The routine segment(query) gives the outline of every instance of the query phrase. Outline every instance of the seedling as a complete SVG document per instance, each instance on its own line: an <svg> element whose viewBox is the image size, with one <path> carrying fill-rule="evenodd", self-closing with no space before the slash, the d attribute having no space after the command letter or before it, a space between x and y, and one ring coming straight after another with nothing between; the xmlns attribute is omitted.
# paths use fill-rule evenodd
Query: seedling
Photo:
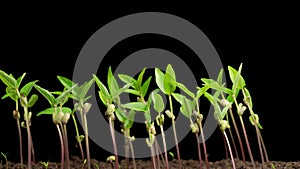
<svg viewBox="0 0 300 169"><path fill-rule="evenodd" d="M1 152L0 153L2 157L3 158L4 158L6 166L6 169L8 169L8 161L7 156L8 152L4 154L5 153ZM1 161L2 163L2 160Z"/></svg>
<svg viewBox="0 0 300 169"><path fill-rule="evenodd" d="M166 68L166 73L164 74L159 68L155 68L155 77L156 83L159 88L162 92L168 96L170 110L170 114L173 114L172 94L176 89L176 76L171 64L168 64ZM181 169L181 163L180 152L178 144L175 121L175 116L170 116L172 121L173 130L175 143L176 145L176 149L179 167Z"/></svg>
<svg viewBox="0 0 300 169"><path fill-rule="evenodd" d="M49 163L50 162L46 162L42 161L43 162L40 162L44 168L44 169L48 169Z"/></svg>
<svg viewBox="0 0 300 169"><path fill-rule="evenodd" d="M88 169L91 167L90 158L89 143L88 128L86 116L90 109L92 105L86 101L92 96L86 96L88 92L94 81L94 78L93 78L87 82L85 82L81 85L80 86L76 86L72 89L73 88L72 87L75 83L68 79L61 76L57 76L60 81L64 86L66 90L70 90L71 88L71 93L70 97L74 100L78 101L77 102L74 107L74 110L72 114L74 114L74 111L79 111L82 123L83 123L84 135L86 147L87 161ZM78 141L80 146L81 144L81 140L84 139L80 136L79 136L77 127L75 127L77 131L77 143ZM74 121L74 117L73 115L73 119ZM74 124L76 125L76 121Z"/></svg>
<svg viewBox="0 0 300 169"><path fill-rule="evenodd" d="M78 85L76 84L74 85L68 89L62 92L55 92L55 94L59 94L56 98L52 93L45 89L35 84L34 86L47 100L50 104L50 108L48 108L38 113L37 116L43 115L45 114L52 115L52 120L54 124L55 124L58 131L59 136L61 144L61 168L63 169L64 167L64 156L66 156L66 164L68 169L70 168L69 157L68 141L67 134L67 130L66 125L70 117L70 113L73 111L71 109L67 107L63 107L63 106L67 101L69 97L69 93Z"/></svg>
<svg viewBox="0 0 300 169"><path fill-rule="evenodd" d="M26 84L22 87L20 87L22 81L26 74L25 72L23 75L16 79L14 77L12 74L8 75L8 74L1 70L0 71L0 78L5 85L7 86L6 89L6 95L3 96L2 99L9 97L13 100L14 100L16 104L16 108L13 112L13 116L17 121L19 135L20 149L20 153L21 167L23 167L22 143L22 138L19 118L20 120L19 107L19 102L21 103L20 104L23 108L24 113L23 115L25 123L23 123L27 131L28 153L28 161L27 168L31 168L31 162L32 162L31 158L33 155L33 161L34 159L34 150L33 146L31 133L30 129L32 112L29 111L29 107L30 109L36 102L38 98L38 96L34 94L29 97L29 100L28 97L30 92L33 86L37 81L33 81Z"/></svg>
<svg viewBox="0 0 300 169"><path fill-rule="evenodd" d="M200 146L199 135L198 135L200 132L202 139L204 152L206 164L207 168L210 168L207 151L206 148L205 140L202 125L203 115L200 113L199 98L207 91L209 87L205 86L201 87L203 88L198 87L198 91L197 91L196 95L191 91L183 84L178 82L176 82L176 86L179 88L190 97L193 99L191 100L187 99L184 95L176 93L172 93L172 96L182 105L181 107L181 111L185 117L187 117L190 121L190 125L192 132L196 134L195 135L197 140L198 150L198 154L200 166L201 169L202 167L201 149ZM196 118L195 122L193 122L192 117L193 114Z"/></svg>

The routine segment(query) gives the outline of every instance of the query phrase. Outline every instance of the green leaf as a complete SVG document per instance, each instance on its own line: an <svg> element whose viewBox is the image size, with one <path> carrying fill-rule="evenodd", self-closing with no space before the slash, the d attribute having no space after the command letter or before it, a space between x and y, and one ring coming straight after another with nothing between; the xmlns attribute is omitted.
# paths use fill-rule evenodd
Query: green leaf
<svg viewBox="0 0 300 169"><path fill-rule="evenodd" d="M130 129L132 126L134 122L135 112L136 114L136 112L132 110L130 111L129 112L125 121L124 125L124 129Z"/></svg>
<svg viewBox="0 0 300 169"><path fill-rule="evenodd" d="M252 110L253 106L252 100L249 90L245 87L242 89L245 95L246 96L244 96L246 100L243 101L247 101L249 105L249 106Z"/></svg>
<svg viewBox="0 0 300 169"><path fill-rule="evenodd" d="M234 93L237 97L236 93L237 95L238 90L242 89L245 85L246 85L244 80L242 76L241 75L242 64L241 64L238 71L233 68L234 67L228 66L228 70L229 72L230 78L233 84L232 87L233 95Z"/></svg>
<svg viewBox="0 0 300 169"><path fill-rule="evenodd" d="M11 88L17 89L15 88L19 87L17 86L17 82L16 79L15 79L11 76L4 72L5 71L0 70L0 78L4 84Z"/></svg>
<svg viewBox="0 0 300 169"><path fill-rule="evenodd" d="M54 106L56 104L56 100L54 96L47 90L41 87L36 84L34 84L34 87L47 99L51 106Z"/></svg>
<svg viewBox="0 0 300 169"><path fill-rule="evenodd" d="M164 77L164 89L166 93L165 94L169 95L175 91L176 89L176 79L174 71L171 66L168 65L165 76Z"/></svg>
<svg viewBox="0 0 300 169"><path fill-rule="evenodd" d="M177 82L176 83L177 87L178 87L191 97L194 98L195 98L195 94L188 89L184 84Z"/></svg>
<svg viewBox="0 0 300 169"><path fill-rule="evenodd" d="M194 106L195 106L193 101L190 100L185 97L183 98L182 107L181 105L180 109L184 116L187 116L185 117L190 118L192 114L192 112L194 108Z"/></svg>
<svg viewBox="0 0 300 169"><path fill-rule="evenodd" d="M115 111L116 116L119 121L123 123L124 123L126 119L126 115L124 111L122 109L118 108L116 108Z"/></svg>
<svg viewBox="0 0 300 169"><path fill-rule="evenodd" d="M151 75L143 84L141 88L141 92L143 97L145 96L148 90L152 77Z"/></svg>
<svg viewBox="0 0 300 169"><path fill-rule="evenodd" d="M175 100L181 104L183 104L183 100L185 97L185 96L178 93L173 93L171 94L175 99Z"/></svg>
<svg viewBox="0 0 300 169"><path fill-rule="evenodd" d="M110 99L111 101L111 96L108 91L106 87L100 80L96 75L93 75L94 78L96 83L99 88L101 92L99 92L99 95L102 101L106 106L108 102Z"/></svg>
<svg viewBox="0 0 300 169"><path fill-rule="evenodd" d="M139 91L137 91L133 89L127 89L123 92L125 92L139 96L140 95Z"/></svg>
<svg viewBox="0 0 300 169"><path fill-rule="evenodd" d="M48 108L38 113L36 116L45 115L51 115L55 112L55 108L53 107L49 108ZM71 109L67 107L61 107L62 112L65 113L70 113L71 114L72 113L72 109ZM59 109L57 108L56 108L57 110Z"/></svg>
<svg viewBox="0 0 300 169"><path fill-rule="evenodd" d="M130 84L126 84L121 88L120 88L116 91L115 95L112 96L113 100L115 98L117 98L124 92L126 92L131 85Z"/></svg>
<svg viewBox="0 0 300 169"><path fill-rule="evenodd" d="M80 88L78 93L77 94L78 100L82 100L83 101L86 96L87 93L92 85L94 81L93 77L90 81L89 79L89 82L85 82L78 88Z"/></svg>
<svg viewBox="0 0 300 169"><path fill-rule="evenodd" d="M26 74L27 73L23 73L16 81L17 81L17 88L19 88L21 84L21 83L24 78Z"/></svg>
<svg viewBox="0 0 300 169"><path fill-rule="evenodd" d="M146 68L143 68L143 69L139 74L137 81L137 83L135 85L135 89L139 91L141 90L142 82L144 73L145 73Z"/></svg>
<svg viewBox="0 0 300 169"><path fill-rule="evenodd" d="M13 100L16 101L18 101L18 97L19 98L17 93L16 90L11 88L7 86L6 89L6 94L1 98L4 99L6 98L9 97Z"/></svg>
<svg viewBox="0 0 300 169"><path fill-rule="evenodd" d="M37 80L30 82L23 86L20 90L20 94L25 95L23 96L28 96L30 92L31 91L33 86L38 80Z"/></svg>
<svg viewBox="0 0 300 169"><path fill-rule="evenodd" d="M158 68L155 68L155 77L156 83L160 90L164 93L166 93L165 91L164 84L164 80L165 76L162 71Z"/></svg>
<svg viewBox="0 0 300 169"><path fill-rule="evenodd" d="M32 95L31 96L27 104L28 109L29 108L33 106L36 102L38 99L38 95L34 94Z"/></svg>
<svg viewBox="0 0 300 169"><path fill-rule="evenodd" d="M119 86L112 72L111 67L109 67L107 79L107 83L109 91L112 96L116 95L117 91L119 90Z"/></svg>
<svg viewBox="0 0 300 169"><path fill-rule="evenodd" d="M203 81L205 85L203 86L206 86L212 89L228 94L232 94L232 91L229 89L225 87L221 84L220 84L216 81L212 79L205 78L201 78L201 81Z"/></svg>
<svg viewBox="0 0 300 169"><path fill-rule="evenodd" d="M128 84L132 84L132 87L135 88L135 85L137 81L132 77L128 75L122 74L118 74L119 79L125 83Z"/></svg>
<svg viewBox="0 0 300 169"><path fill-rule="evenodd" d="M218 75L217 79L217 83L221 85L222 85L223 81L223 69L221 68Z"/></svg>
<svg viewBox="0 0 300 169"><path fill-rule="evenodd" d="M65 88L67 89L71 88L74 84L71 80L65 77L61 76L58 75L57 77L58 79Z"/></svg>
<svg viewBox="0 0 300 169"><path fill-rule="evenodd" d="M228 111L228 110L231 106L231 104L227 104L222 110L219 115L219 120L223 120Z"/></svg>
<svg viewBox="0 0 300 169"><path fill-rule="evenodd" d="M147 104L146 104L142 102L129 102L131 103L127 103L123 105L124 107L129 109L142 112L146 112L148 109Z"/></svg>
<svg viewBox="0 0 300 169"><path fill-rule="evenodd" d="M156 93L154 93L153 95L152 93L152 98L154 106L155 112L156 110L159 114L160 113L164 110L165 106L163 100L163 99L160 94Z"/></svg>
<svg viewBox="0 0 300 169"><path fill-rule="evenodd" d="M77 86L77 84L76 84L70 88L69 89L62 92L55 100L55 104L57 105L63 103L61 102L65 102L65 99L67 99L70 93L73 89L73 88Z"/></svg>
<svg viewBox="0 0 300 169"><path fill-rule="evenodd" d="M200 88L201 87L197 87L198 91L197 89L196 99L199 99L202 95L206 93L209 88L208 86L203 86Z"/></svg>

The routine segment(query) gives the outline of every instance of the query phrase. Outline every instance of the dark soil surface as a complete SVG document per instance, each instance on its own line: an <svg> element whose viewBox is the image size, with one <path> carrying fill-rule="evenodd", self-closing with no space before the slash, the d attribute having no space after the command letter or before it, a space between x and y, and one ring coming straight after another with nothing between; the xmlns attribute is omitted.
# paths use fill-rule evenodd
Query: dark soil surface
<svg viewBox="0 0 300 169"><path fill-rule="evenodd" d="M300 161L292 162L275 161L271 161L269 164L265 164L264 169L300 169ZM210 162L210 169L228 169L232 168L231 161L229 160L222 160L220 161ZM113 169L114 165L108 162L103 162L92 159L91 162L91 169ZM191 160L182 160L183 169L194 169L199 168L199 161ZM153 169L151 161L137 159L136 162L137 169ZM71 169L84 169L88 167L82 165L82 161L77 157L73 157L69 160L71 160ZM235 159L236 165L236 169L252 169L253 167L250 162L245 162ZM0 164L0 169L6 169L6 167L9 169L19 169L21 168L19 163L8 162L8 165L4 164ZM48 169L60 169L60 163L50 162L48 164ZM169 161L170 169L178 169L178 160L173 160ZM40 162L32 164L32 169L47 169ZM125 162L123 159L120 163L120 168L125 169ZM262 164L257 162L256 163L256 169L262 169ZM160 168L165 168L162 163ZM28 167L24 164L24 169ZM133 169L133 165L128 168ZM205 163L203 168L206 169Z"/></svg>

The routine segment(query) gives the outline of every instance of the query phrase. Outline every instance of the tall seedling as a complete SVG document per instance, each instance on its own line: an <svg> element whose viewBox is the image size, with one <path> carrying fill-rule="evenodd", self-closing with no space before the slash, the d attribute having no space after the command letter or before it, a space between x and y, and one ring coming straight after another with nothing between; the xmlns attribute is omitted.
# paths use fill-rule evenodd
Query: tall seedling
<svg viewBox="0 0 300 169"><path fill-rule="evenodd" d="M34 94L30 96L29 98L29 94L33 86L37 81L37 80L30 82L26 84L22 87L20 87L22 81L26 74L25 72L23 75L16 79L14 77L12 74L8 75L8 74L1 70L0 71L0 78L2 82L6 85L6 94L1 98L3 99L9 97L14 101L15 101L16 107L15 105L15 110L13 112L13 116L17 121L18 130L19 134L20 154L21 167L23 168L22 141L21 127L20 122L19 103L23 107L24 113L23 115L25 123L21 123L27 129L28 149L28 155L27 168L31 168L31 161L32 161L31 157L33 156L33 161L34 159L34 151L31 133L30 130L32 111L31 113L28 109L32 107L36 102L38 98L38 96Z"/></svg>
<svg viewBox="0 0 300 169"><path fill-rule="evenodd" d="M73 90L73 88L77 86L77 84L76 84L67 90L66 90L62 92L55 92L53 93L60 94L56 97L49 91L35 84L34 87L46 98L50 105L50 107L38 113L37 116L43 115L45 114L52 115L52 120L56 127L59 135L61 146L61 169L63 169L65 164L64 163L64 157L66 157L66 165L68 169L70 168L69 154L68 143L67 130L66 125L69 119L70 115L72 111L70 108L62 106L67 102L67 101L69 97L69 93Z"/></svg>
<svg viewBox="0 0 300 169"><path fill-rule="evenodd" d="M93 78L86 82L85 82L79 86L80 85L75 86L71 92L71 93L70 97L74 100L76 101L72 115L75 127L77 134L76 138L78 143L80 147L81 146L81 142L83 138L85 139L87 161L87 163L88 168L90 169L91 165L90 158L89 141L88 130L88 125L86 116L90 109L92 105L86 101L92 96L86 96L92 85L94 81L94 78ZM83 137L78 134L77 124L75 119L74 118L74 113L75 111L79 111L84 131L84 137ZM61 76L58 76L59 81L64 85L65 89L71 89L74 83L71 80ZM82 152L82 147L81 149L81 154Z"/></svg>
<svg viewBox="0 0 300 169"><path fill-rule="evenodd" d="M171 64L168 64L165 71L165 75L159 68L155 68L155 77L156 83L159 88L162 92L168 96L170 110L170 114L174 114L173 110L172 97L172 93L174 93L176 89L176 76ZM177 135L176 131L175 118L171 118L172 122L174 137L175 142L176 146L176 150L177 154L179 168L181 168L181 163L180 152L178 142Z"/></svg>

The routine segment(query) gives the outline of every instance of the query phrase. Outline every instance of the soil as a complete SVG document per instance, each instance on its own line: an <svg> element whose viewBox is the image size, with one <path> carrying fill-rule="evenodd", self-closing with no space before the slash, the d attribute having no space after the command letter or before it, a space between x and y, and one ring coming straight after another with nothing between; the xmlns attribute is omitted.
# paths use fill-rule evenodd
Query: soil
<svg viewBox="0 0 300 169"><path fill-rule="evenodd" d="M264 164L264 169L300 169L300 161L291 162L277 161L272 161L268 164ZM94 159L91 159L91 169L114 169L114 164L107 162L98 161ZM212 162L210 162L210 169L227 169L232 168L231 162L228 158L228 160L223 160ZM182 160L183 169L194 169L199 168L199 161L193 160ZM137 169L153 169L152 164L150 160L145 160L137 159L136 162ZM88 167L82 165L82 161L77 157L71 157L70 161L71 163L71 169L84 169ZM235 158L236 165L236 169L253 169L251 162L244 162ZM20 169L20 163L15 163L8 161L7 164L0 164L0 169L6 169L7 166L10 169ZM52 162L48 162L48 169L60 169L60 163ZM178 161L174 159L175 160L169 161L170 169L178 169ZM32 169L46 169L40 162L32 164ZM126 168L125 160L121 160L120 164L120 168ZM262 169L262 164L256 161L256 169ZM25 163L23 169L28 168ZM202 168L206 168L204 163ZM130 166L129 168L131 169L134 167ZM161 168L165 168L162 166L161 164ZM272 166L273 163L273 168Z"/></svg>

